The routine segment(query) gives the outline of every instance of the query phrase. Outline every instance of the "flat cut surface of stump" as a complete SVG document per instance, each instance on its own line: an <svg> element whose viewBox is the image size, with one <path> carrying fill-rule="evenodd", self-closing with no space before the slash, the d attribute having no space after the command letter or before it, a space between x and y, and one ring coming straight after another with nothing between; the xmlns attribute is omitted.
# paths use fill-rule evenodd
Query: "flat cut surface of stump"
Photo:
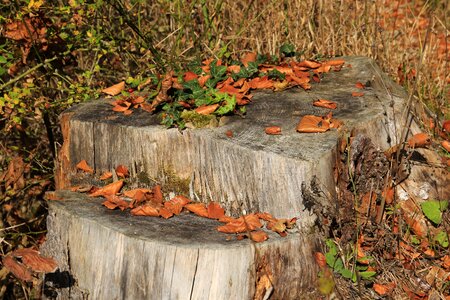
<svg viewBox="0 0 450 300"><path fill-rule="evenodd" d="M61 299L75 298L102 299L251 299L257 289L259 282L264 275L270 274L276 298L287 299L301 290L307 291L314 283L317 267L309 260L317 242L315 236L292 233L283 238L273 233L269 233L270 239L264 243L255 244L247 240L237 241L233 234L231 240L227 242L227 234L218 232L217 227L222 223L188 214L180 215L167 220L161 218L131 216L129 212L111 211L101 205L101 199L94 199L78 193L61 191L56 194L64 200L49 202L48 239L40 251L58 259L60 271L57 275L52 274L47 284L60 288L53 291L56 298ZM66 277L71 277L72 281L66 279L66 287L60 283Z"/></svg>
<svg viewBox="0 0 450 300"><path fill-rule="evenodd" d="M190 183L191 197L195 194L203 201L218 201L230 214L237 215L246 212L267 211L278 217L291 217L309 208L304 204L304 190L316 176L320 186L329 199L333 197L334 189L333 169L339 133L335 130L317 134L297 133L295 128L302 116L310 114L324 116L331 110L312 106L312 101L322 98L337 102L338 108L332 111L334 117L343 121L347 131L354 130L365 133L378 146L386 148L396 143L396 123L392 115L400 110L405 96L404 91L385 76L371 59L360 57L348 57L342 71L325 73L320 84L313 84L311 90L293 89L277 93L269 92L256 92L252 102L248 107L246 117L232 116L224 126L207 129L188 129L181 132L176 129L167 129L160 125L158 116L137 110L131 115L127 116L113 112L108 100L100 100L78 106L67 112L63 118L67 128L65 136L65 155L67 163L61 167L60 174L73 174L75 164L84 159L100 174L121 164L127 166L133 178L144 178L164 183L170 179L168 174L175 176L181 182ZM283 135L266 135L264 129L268 126L281 126ZM60 181L60 188L76 183L76 176L69 176ZM307 227L313 223L315 217L307 215L300 221ZM361 90L355 87L356 81L365 84L368 88ZM364 92L363 97L352 97L352 92ZM234 136L230 138L225 133L230 129Z"/></svg>

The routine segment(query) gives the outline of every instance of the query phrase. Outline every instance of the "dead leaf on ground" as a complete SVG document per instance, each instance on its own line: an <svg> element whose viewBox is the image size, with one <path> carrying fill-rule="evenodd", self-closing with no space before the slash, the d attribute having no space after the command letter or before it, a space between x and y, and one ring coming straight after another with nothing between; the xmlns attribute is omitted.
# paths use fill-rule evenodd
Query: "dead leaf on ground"
<svg viewBox="0 0 450 300"><path fill-rule="evenodd" d="M336 102L324 99L319 99L313 102L313 106L327 108L331 109L335 109L337 108L337 104Z"/></svg>
<svg viewBox="0 0 450 300"><path fill-rule="evenodd" d="M2 260L3 265L12 273L14 274L14 276L23 281L32 281L33 277L31 271L22 264L18 262L9 254L9 255L4 256Z"/></svg>
<svg viewBox="0 0 450 300"><path fill-rule="evenodd" d="M321 117L316 116L312 115L307 115L303 117L302 118L296 128L297 131L303 133L316 133L325 132L330 129L330 123L325 120Z"/></svg>
<svg viewBox="0 0 450 300"><path fill-rule="evenodd" d="M106 180L110 178L112 178L112 172L106 171L100 176L100 178L98 179L102 180Z"/></svg>
<svg viewBox="0 0 450 300"><path fill-rule="evenodd" d="M123 165L118 165L115 170L118 177L120 177L124 178L129 176L129 172L127 167Z"/></svg>
<svg viewBox="0 0 450 300"><path fill-rule="evenodd" d="M327 266L326 259L324 254L320 252L315 252L314 255L315 260L319 267L321 268L325 268Z"/></svg>
<svg viewBox="0 0 450 300"><path fill-rule="evenodd" d="M314 69L320 67L322 64L318 62L306 60L305 60L298 63L296 64L301 67L306 67L312 69Z"/></svg>
<svg viewBox="0 0 450 300"><path fill-rule="evenodd" d="M164 199L162 191L160 185L155 185L152 190L153 194L154 202L162 204Z"/></svg>
<svg viewBox="0 0 450 300"><path fill-rule="evenodd" d="M188 198L182 195L178 195L168 201L164 202L164 207L168 210L176 215L180 214L182 210L191 200Z"/></svg>
<svg viewBox="0 0 450 300"><path fill-rule="evenodd" d="M109 209L113 210L117 208L118 208L122 211L123 211L129 207L129 202L126 201L120 197L115 195L105 195L104 197L107 199L101 204L103 205Z"/></svg>
<svg viewBox="0 0 450 300"><path fill-rule="evenodd" d="M257 215L253 214L249 214L249 215L242 216L239 218L231 221L224 225L217 228L218 231L226 233L240 233L254 230L262 227L262 225Z"/></svg>
<svg viewBox="0 0 450 300"><path fill-rule="evenodd" d="M359 82L358 81L355 85L355 87L361 89L365 89L365 85L363 83Z"/></svg>
<svg viewBox="0 0 450 300"><path fill-rule="evenodd" d="M48 201L56 201L63 200L63 198L58 196L57 195L55 191L47 191L44 196L44 199Z"/></svg>
<svg viewBox="0 0 450 300"><path fill-rule="evenodd" d="M352 92L352 96L355 97L360 97L364 96L364 93L362 92Z"/></svg>
<svg viewBox="0 0 450 300"><path fill-rule="evenodd" d="M271 127L266 127L265 129L265 133L269 135L279 135L283 134L281 132L281 127L277 126L269 126Z"/></svg>
<svg viewBox="0 0 450 300"><path fill-rule="evenodd" d="M253 241L258 243L267 240L269 238L267 233L261 230L256 230L258 231L254 231L250 232L250 237Z"/></svg>
<svg viewBox="0 0 450 300"><path fill-rule="evenodd" d="M441 142L441 146L448 152L450 152L450 141L444 140Z"/></svg>
<svg viewBox="0 0 450 300"><path fill-rule="evenodd" d="M161 207L159 210L159 212L160 216L166 219L167 219L173 216L174 214L170 211L164 207Z"/></svg>
<svg viewBox="0 0 450 300"><path fill-rule="evenodd" d="M208 217L208 212L206 207L204 203L189 203L184 206L186 209L195 214L202 217Z"/></svg>
<svg viewBox="0 0 450 300"><path fill-rule="evenodd" d="M15 257L21 258L23 264L28 267L32 270L36 272L51 273L55 271L59 267L55 259L41 256L39 251L29 248L24 248L16 250L12 253Z"/></svg>
<svg viewBox="0 0 450 300"><path fill-rule="evenodd" d="M419 133L414 135L407 141L407 142L410 147L415 148L419 148L427 146L431 144L431 139L429 135L425 133Z"/></svg>
<svg viewBox="0 0 450 300"><path fill-rule="evenodd" d="M118 193L122 187L123 185L123 181L121 180L114 182L105 186L101 188L88 195L91 197L95 197L109 195L114 195Z"/></svg>
<svg viewBox="0 0 450 300"><path fill-rule="evenodd" d="M93 174L94 173L94 169L88 165L87 161L85 160L81 160L76 166L76 168L83 171L87 173Z"/></svg>
<svg viewBox="0 0 450 300"><path fill-rule="evenodd" d="M219 106L219 104L213 104L211 105L203 105L195 109L195 113L196 112L199 114L205 115L209 115L213 113Z"/></svg>
<svg viewBox="0 0 450 300"><path fill-rule="evenodd" d="M207 206L208 218L213 219L218 219L222 218L225 214L225 212L224 208L221 207L219 203L215 202L210 202Z"/></svg>
<svg viewBox="0 0 450 300"><path fill-rule="evenodd" d="M146 204L137 207L131 210L130 213L135 216L151 216L156 217L160 215L158 209L154 206L151 204Z"/></svg>
<svg viewBox="0 0 450 300"><path fill-rule="evenodd" d="M374 283L372 288L373 288L374 291L381 296L383 296L391 293L396 286L395 282L390 282L392 283L382 284Z"/></svg>
<svg viewBox="0 0 450 300"><path fill-rule="evenodd" d="M242 64L246 67L248 66L249 62L255 62L257 57L257 54L254 52L248 52L250 53L246 53L241 59Z"/></svg>
<svg viewBox="0 0 450 300"><path fill-rule="evenodd" d="M183 76L183 80L186 82L193 80L198 78L198 75L196 73L189 71L187 71Z"/></svg>
<svg viewBox="0 0 450 300"><path fill-rule="evenodd" d="M124 90L125 86L125 81L121 81L120 83L116 84L102 90L101 92L111 96L115 96L119 94Z"/></svg>

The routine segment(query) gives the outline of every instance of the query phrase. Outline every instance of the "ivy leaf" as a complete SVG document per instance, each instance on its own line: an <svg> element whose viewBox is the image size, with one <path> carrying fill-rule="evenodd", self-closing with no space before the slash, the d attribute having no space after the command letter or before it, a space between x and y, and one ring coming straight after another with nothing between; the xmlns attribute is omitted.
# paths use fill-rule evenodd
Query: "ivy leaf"
<svg viewBox="0 0 450 300"><path fill-rule="evenodd" d="M223 115L233 111L235 109L236 103L236 98L234 95L232 96L225 94L226 96L224 100L225 100L225 105L224 105L220 107L216 110L215 114L219 115Z"/></svg>
<svg viewBox="0 0 450 300"><path fill-rule="evenodd" d="M442 213L448 206L448 201L429 200L422 203L421 202L421 207L423 212L427 218L435 224L438 225L441 223L442 219Z"/></svg>
<svg viewBox="0 0 450 300"><path fill-rule="evenodd" d="M226 66L218 66L216 65L216 61L215 61L210 64L210 74L212 78L221 79L225 79L223 78L226 73Z"/></svg>
<svg viewBox="0 0 450 300"><path fill-rule="evenodd" d="M295 56L295 46L292 44L283 44L280 48L281 53L285 55L286 57L290 57Z"/></svg>

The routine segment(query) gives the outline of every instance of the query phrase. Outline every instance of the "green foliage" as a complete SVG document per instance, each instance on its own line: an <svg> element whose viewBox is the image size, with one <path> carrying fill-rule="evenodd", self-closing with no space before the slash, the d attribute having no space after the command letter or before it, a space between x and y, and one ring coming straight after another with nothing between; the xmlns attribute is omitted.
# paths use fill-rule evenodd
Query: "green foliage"
<svg viewBox="0 0 450 300"><path fill-rule="evenodd" d="M440 230L434 237L433 240L438 243L444 248L448 248L449 246L449 238L448 234L444 231Z"/></svg>
<svg viewBox="0 0 450 300"><path fill-rule="evenodd" d="M448 201L429 200L422 203L421 202L421 207L423 212L427 218L435 224L438 225L441 223L442 219L442 214L448 207Z"/></svg>
<svg viewBox="0 0 450 300"><path fill-rule="evenodd" d="M368 280L372 280L375 276L377 272L371 271L367 271L368 266L362 265L357 265L353 268L349 268L345 267L344 262L340 256L337 248L333 240L327 239L325 242L327 246L328 250L325 254L326 261L328 266L335 272L347 279L351 279L354 282L356 282L359 276L360 278Z"/></svg>
<svg viewBox="0 0 450 300"><path fill-rule="evenodd" d="M280 48L280 52L287 57L292 57L296 55L295 46L293 44L285 43L287 44L283 44Z"/></svg>

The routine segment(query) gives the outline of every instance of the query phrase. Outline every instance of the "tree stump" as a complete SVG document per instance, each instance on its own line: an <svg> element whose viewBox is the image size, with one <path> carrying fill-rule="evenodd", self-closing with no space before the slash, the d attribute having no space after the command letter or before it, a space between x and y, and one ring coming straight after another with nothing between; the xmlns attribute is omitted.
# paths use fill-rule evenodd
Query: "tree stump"
<svg viewBox="0 0 450 300"><path fill-rule="evenodd" d="M371 59L360 57L345 57L346 64L340 72L326 74L320 84L314 84L310 92L294 89L278 93L266 92L256 93L245 117L232 116L221 126L214 128L180 130L163 128L155 115L137 111L127 117L112 111L107 100L94 101L74 107L61 116L64 143L60 152L56 173L59 201L49 202L48 239L42 250L45 254L55 256L60 265L59 279L66 283L55 283L57 298L120 299L260 299L271 293L273 299L310 298L308 291L314 289L318 270L312 254L318 250L320 214L333 209L335 193L334 168L339 138L344 132L330 131L318 134L299 134L295 129L301 117L309 114L324 115L330 110L311 106L314 100L323 98L337 102L338 106L332 115L345 123L345 132L358 132L367 136L380 148L387 148L397 143L399 118L406 96L402 88L392 82ZM157 181L202 202L217 201L233 216L254 212L268 212L279 218L298 217L298 231L283 238L271 233L268 241L258 244L247 241L227 241L225 234L217 232L218 222L189 215L178 216L168 220L146 217L133 217L126 213L110 211L101 206L101 201L63 190L75 184L89 180L76 172L75 165L84 158L98 175L119 165L128 166L134 183L141 186ZM282 127L282 135L266 135L263 128L274 125ZM366 85L362 97L352 97L357 81ZM232 130L234 136L230 137L225 132Z"/></svg>

